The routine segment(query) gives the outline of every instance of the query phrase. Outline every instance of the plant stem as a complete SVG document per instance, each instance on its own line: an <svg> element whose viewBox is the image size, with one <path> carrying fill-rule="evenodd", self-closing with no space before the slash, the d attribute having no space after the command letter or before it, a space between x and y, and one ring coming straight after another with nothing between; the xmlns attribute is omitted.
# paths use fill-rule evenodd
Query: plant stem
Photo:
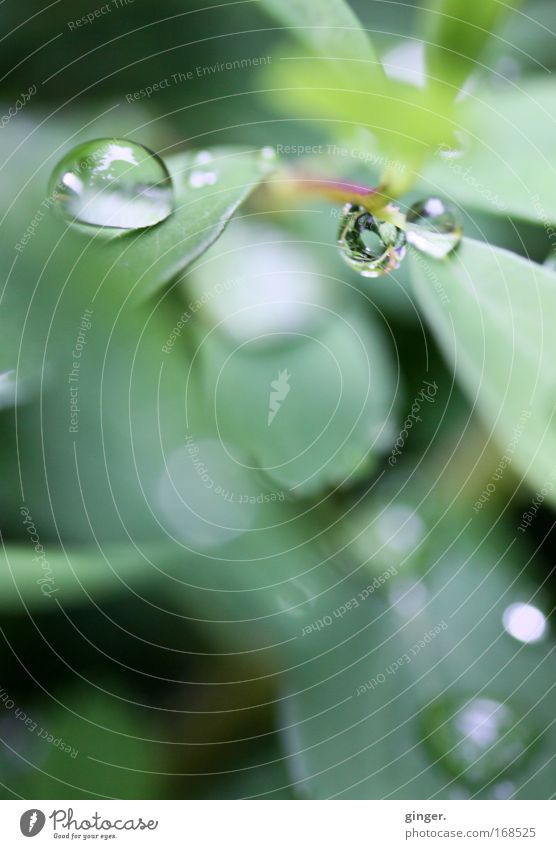
<svg viewBox="0 0 556 849"><path fill-rule="evenodd" d="M405 223L405 218L396 207L391 204L393 198L386 185L382 184L376 187L370 187L355 182L332 179L291 171L278 176L278 184L289 194L302 192L314 194L331 201L342 204L349 203L363 207L369 213L379 215L384 220L390 221L398 226L403 227ZM277 181L272 181L275 186Z"/></svg>

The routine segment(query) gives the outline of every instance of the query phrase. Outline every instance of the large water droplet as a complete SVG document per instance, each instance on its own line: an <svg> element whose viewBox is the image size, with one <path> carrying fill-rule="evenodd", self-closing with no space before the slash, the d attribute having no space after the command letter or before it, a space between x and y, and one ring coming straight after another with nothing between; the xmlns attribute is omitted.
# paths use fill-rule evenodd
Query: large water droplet
<svg viewBox="0 0 556 849"><path fill-rule="evenodd" d="M171 178L165 165L155 153L139 144L123 139L98 139L76 146L59 162L52 174L49 186L49 194L55 203L55 207L64 217L81 224L130 230L151 226L166 219L172 211L174 198Z"/></svg>
<svg viewBox="0 0 556 849"><path fill-rule="evenodd" d="M427 744L438 758L452 774L469 786L482 787L501 777L506 770L511 770L514 775L520 761L528 754L534 734L532 729L508 703L489 698L479 697L460 701L441 699L428 709L425 721Z"/></svg>
<svg viewBox="0 0 556 849"><path fill-rule="evenodd" d="M437 197L432 197L414 204L407 214L406 236L409 243L418 250L437 259L443 258L455 249L460 242L463 234L463 226L459 213L455 206Z"/></svg>
<svg viewBox="0 0 556 849"><path fill-rule="evenodd" d="M406 252L406 237L404 232L392 223L376 218L362 207L354 204L347 204L344 208L339 230L338 240L342 257L347 264L364 277L374 278L384 275L398 267Z"/></svg>

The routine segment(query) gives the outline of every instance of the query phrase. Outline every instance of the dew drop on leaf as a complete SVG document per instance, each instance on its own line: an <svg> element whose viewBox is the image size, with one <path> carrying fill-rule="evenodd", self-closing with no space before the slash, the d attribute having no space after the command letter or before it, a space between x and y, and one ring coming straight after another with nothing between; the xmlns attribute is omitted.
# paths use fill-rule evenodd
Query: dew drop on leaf
<svg viewBox="0 0 556 849"><path fill-rule="evenodd" d="M440 699L427 709L424 721L427 744L434 758L442 763L452 775L476 790L501 778L508 769L515 776L517 769L530 752L535 733L523 716L508 703L485 697L458 700L450 699Z"/></svg>
<svg viewBox="0 0 556 849"><path fill-rule="evenodd" d="M172 212L174 196L171 178L165 165L158 155L141 145L125 139L98 139L76 146L60 161L54 170L49 183L49 196L56 210L73 223L109 228L130 230L152 226L166 219Z"/></svg>
<svg viewBox="0 0 556 849"><path fill-rule="evenodd" d="M463 225L459 214L455 206L437 197L431 197L413 204L407 215L406 233L408 242L419 251L437 259L444 258L456 248L460 242L463 234Z"/></svg>
<svg viewBox="0 0 556 849"><path fill-rule="evenodd" d="M364 277L374 278L382 276L399 267L406 251L406 237L404 231L392 223L377 218L360 206L349 203L344 208L339 230L338 239L342 257L349 266Z"/></svg>
<svg viewBox="0 0 556 849"><path fill-rule="evenodd" d="M196 164L201 165L205 165L213 161L213 157L210 151L204 150L200 150L196 155L194 160Z"/></svg>

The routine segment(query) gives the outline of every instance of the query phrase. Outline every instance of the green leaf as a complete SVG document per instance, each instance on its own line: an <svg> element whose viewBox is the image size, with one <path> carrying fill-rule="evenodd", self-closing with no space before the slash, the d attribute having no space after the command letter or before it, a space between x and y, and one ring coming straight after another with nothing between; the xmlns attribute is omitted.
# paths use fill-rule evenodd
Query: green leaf
<svg viewBox="0 0 556 849"><path fill-rule="evenodd" d="M418 167L430 151L447 142L452 137L453 121L453 107L446 91L434 87L422 88L385 77L380 80L369 81L356 67L349 68L342 74L323 60L311 58L285 58L282 62L266 70L264 74L267 90L282 112L288 115L299 114L322 123L326 133L346 136L346 132L361 127L366 128L378 139L383 159L390 162L391 179L397 175L403 191L406 182L411 181L413 170ZM405 172L402 180L399 176L400 171Z"/></svg>
<svg viewBox="0 0 556 849"><path fill-rule="evenodd" d="M555 766L551 754L556 734L553 712L554 644L547 636L537 644L521 642L504 630L502 617L510 605L531 604L546 614L549 604L520 573L530 559L518 546L508 551L507 536L489 540L488 528L467 528L461 536L459 524L437 522L427 544L398 575L383 573L381 586L369 581L370 591L361 588L350 596L348 585L340 608L322 606L315 627L300 638L313 644L314 658L291 673L282 694L280 722L293 785L299 794L318 799L335 798L499 798L501 793L533 799L554 781ZM457 710L474 699L502 703L511 716L506 736L496 741L496 749L477 753L471 766L465 755L466 745L453 729ZM403 505L386 506L382 503L366 512L369 526L383 524L382 551L389 537L394 551L409 527L394 541L396 523L387 514ZM365 553L372 558L381 547L371 548Z"/></svg>
<svg viewBox="0 0 556 849"><path fill-rule="evenodd" d="M447 261L437 262L413 252L410 260L415 292L422 309L456 375L485 425L496 436L506 466L511 465L528 480L532 487L543 487L550 479L551 471L556 465L556 433L553 419L556 387L553 366L556 356L556 337L553 330L553 317L556 313L556 273L505 250L466 238L458 250ZM547 496L556 501L555 493Z"/></svg>
<svg viewBox="0 0 556 849"><path fill-rule="evenodd" d="M509 0L505 3L498 0L482 0L474 3L467 0L431 0L422 7L421 13L423 20L423 36L428 43L427 52L428 73L459 87L475 68L488 40L495 37L501 26L513 6L519 5L519 0Z"/></svg>
<svg viewBox="0 0 556 849"><path fill-rule="evenodd" d="M330 0L325 4L315 0L262 0L262 6L279 22L289 28L294 36L299 40L314 54L329 59L365 60L370 63L377 62L369 37L363 29L357 17L344 0ZM371 73L377 69L371 65L368 70Z"/></svg>
<svg viewBox="0 0 556 849"><path fill-rule="evenodd" d="M452 197L464 206L480 209L495 215L509 215L546 225L556 222L556 196L549 178L556 155L556 127L553 111L554 83L546 79L534 79L503 88L477 90L466 103L460 122L469 132L436 150L436 155L425 168L420 184L424 191ZM450 149L456 152L450 156Z"/></svg>
<svg viewBox="0 0 556 849"><path fill-rule="evenodd" d="M237 209L248 197L257 185L273 168L267 151L232 148L215 148L210 151L192 152L168 157L166 163L173 180L175 193L175 210L167 220L151 228L115 236L107 240L101 232L94 238L75 232L67 236L79 244L84 252L84 263L92 263L98 284L102 281L105 287L117 287L121 292L128 293L133 301L140 301L152 295L185 269L218 238Z"/></svg>

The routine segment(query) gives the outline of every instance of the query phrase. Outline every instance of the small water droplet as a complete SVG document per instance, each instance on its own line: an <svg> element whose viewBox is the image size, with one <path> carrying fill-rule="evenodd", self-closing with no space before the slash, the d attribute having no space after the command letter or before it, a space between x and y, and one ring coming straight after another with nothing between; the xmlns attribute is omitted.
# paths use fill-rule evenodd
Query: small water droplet
<svg viewBox="0 0 556 849"><path fill-rule="evenodd" d="M407 241L418 250L437 259L444 258L455 249L460 242L463 234L463 227L459 213L455 206L437 197L431 197L413 205L407 215Z"/></svg>
<svg viewBox="0 0 556 849"><path fill-rule="evenodd" d="M208 186L212 186L216 184L218 179L218 176L216 172L211 170L205 170L197 169L192 171L189 177L189 185L193 188L202 188Z"/></svg>
<svg viewBox="0 0 556 849"><path fill-rule="evenodd" d="M497 779L509 768L515 774L517 763L527 756L531 749L531 744L535 735L520 713L507 703L490 698L479 697L458 701L451 699L440 699L428 709L424 722L428 745L434 754L452 774L469 786L481 787Z"/></svg>
<svg viewBox="0 0 556 849"><path fill-rule="evenodd" d="M151 226L164 220L171 214L173 206L173 190L171 178L166 167L158 155L141 145L124 139L98 139L76 146L60 161L54 170L49 183L49 194L55 203L55 208L65 217L74 223L129 230Z"/></svg>
<svg viewBox="0 0 556 849"><path fill-rule="evenodd" d="M411 507L401 504L394 504L384 510L378 518L376 527L377 533L384 546L398 554L404 555L415 549L423 539L426 529L423 520Z"/></svg>
<svg viewBox="0 0 556 849"><path fill-rule="evenodd" d="M534 643L542 640L546 633L547 629L547 621L545 616L541 610L530 604L522 603L516 603L508 606L504 611L502 619L505 631L520 642L529 643Z"/></svg>
<svg viewBox="0 0 556 849"><path fill-rule="evenodd" d="M385 73L390 79L405 82L419 88L424 88L427 82L425 55L425 44L420 41L406 39L403 43L397 45L382 56L382 63Z"/></svg>
<svg viewBox="0 0 556 849"><path fill-rule="evenodd" d="M163 524L176 539L188 545L203 548L220 545L240 536L251 528L255 522L263 497L253 476L246 467L246 458L242 457L240 462L231 459L230 446L213 439L200 440L197 444L189 436L186 444L175 449L166 459L157 482L155 493L157 509Z"/></svg>
<svg viewBox="0 0 556 849"><path fill-rule="evenodd" d="M389 222L376 218L362 207L348 203L344 208L339 230L338 241L344 261L362 276L372 278L382 276L399 267L406 251L406 237L404 231Z"/></svg>

